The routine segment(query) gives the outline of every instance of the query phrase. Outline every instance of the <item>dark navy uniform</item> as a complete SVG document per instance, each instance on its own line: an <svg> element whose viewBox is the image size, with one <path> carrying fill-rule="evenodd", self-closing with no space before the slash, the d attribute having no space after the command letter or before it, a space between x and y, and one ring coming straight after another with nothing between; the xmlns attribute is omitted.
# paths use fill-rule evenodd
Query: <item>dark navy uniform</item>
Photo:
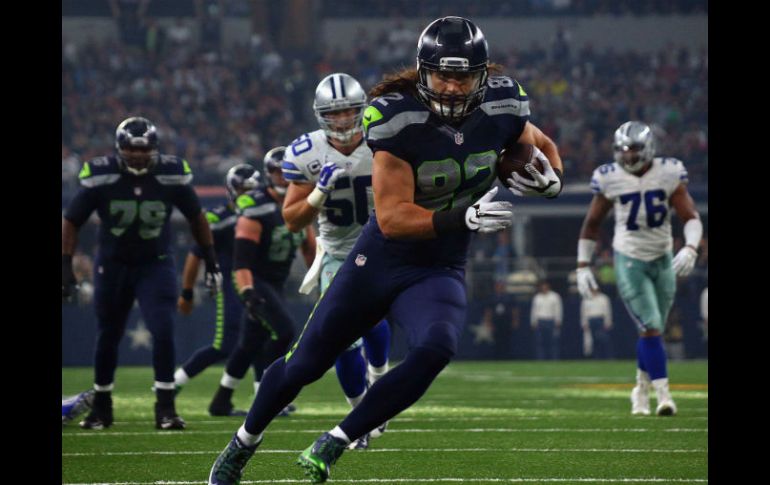
<svg viewBox="0 0 770 485"><path fill-rule="evenodd" d="M195 219L202 209L191 184L192 174L186 161L174 156L160 155L159 160L146 176L133 176L120 171L118 159L113 156L97 158L85 163L79 176L82 187L63 216L78 229L95 209L101 221L99 232L99 246L96 262L94 302L99 325L96 350L96 385L112 384L117 363L117 347L125 329L127 318L135 299L138 301L144 319L153 337L153 362L156 382L172 382L175 361L173 335L173 315L176 309L177 288L176 273L170 247L170 218L173 206L177 207L189 221Z"/></svg>
<svg viewBox="0 0 770 485"><path fill-rule="evenodd" d="M294 337L294 323L286 308L287 304L283 296L284 286L297 251L304 238L304 232L293 233L288 230L281 214L281 205L275 201L264 186L241 195L236 199L237 213L239 217L244 217L260 222L262 229L257 253L249 268L253 277L253 285L256 292L265 299L262 309L262 319L258 322L251 320L246 311L241 318L241 332L238 345L227 362L226 371L229 376L242 379L251 363L255 366L256 379L260 381L263 368L285 352Z"/></svg>
<svg viewBox="0 0 770 485"><path fill-rule="evenodd" d="M234 234L237 215L231 203L218 205L206 211L205 215L211 229L214 240L214 247L223 277L222 284L222 291L216 294L216 316L214 340L211 345L197 350L182 366L188 376L193 377L209 366L227 357L234 348L236 343L243 306L235 290L232 273ZM204 259L204 253L198 245L194 245L190 251L200 259Z"/></svg>
<svg viewBox="0 0 770 485"><path fill-rule="evenodd" d="M415 402L455 353L465 318L467 301L464 279L464 266L471 234L467 232L453 233L423 240L386 239L378 226L375 213L369 219L355 245L327 290L315 307L302 334L283 361L276 361L267 371L264 382L246 421L246 428L251 433L263 430L276 413L294 397L303 386L321 377L343 350L383 318L400 325L407 335L412 349L403 363L392 370L368 391L366 399L339 425L351 439L358 438ZM364 115L366 140L372 151L385 150L409 163L414 175L416 204L433 211L470 206L490 189L495 179L497 157L505 145L520 138L529 116L529 101L523 88L509 77L491 77L480 107L455 127L444 123L415 97L407 93L390 93L373 100ZM388 382L409 382L410 389L399 389L403 397L394 396ZM402 376L415 368L428 370ZM272 373L283 375L273 382Z"/></svg>

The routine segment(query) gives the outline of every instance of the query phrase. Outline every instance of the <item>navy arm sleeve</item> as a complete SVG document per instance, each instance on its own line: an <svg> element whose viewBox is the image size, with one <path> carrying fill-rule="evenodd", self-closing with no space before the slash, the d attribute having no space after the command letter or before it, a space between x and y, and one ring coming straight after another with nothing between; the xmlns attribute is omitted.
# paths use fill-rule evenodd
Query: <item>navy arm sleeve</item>
<svg viewBox="0 0 770 485"><path fill-rule="evenodd" d="M177 188L177 192L175 197L174 204L182 213L188 221L192 221L202 210L201 205L196 193L191 185L182 185Z"/></svg>

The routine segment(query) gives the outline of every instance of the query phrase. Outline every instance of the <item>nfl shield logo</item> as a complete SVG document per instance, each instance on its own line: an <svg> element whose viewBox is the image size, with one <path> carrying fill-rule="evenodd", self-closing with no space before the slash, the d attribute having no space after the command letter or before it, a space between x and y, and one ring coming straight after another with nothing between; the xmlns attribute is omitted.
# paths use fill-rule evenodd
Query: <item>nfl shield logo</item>
<svg viewBox="0 0 770 485"><path fill-rule="evenodd" d="M362 255L363 254L358 254L355 260L355 264L360 267L364 266L366 262L367 259L366 256Z"/></svg>
<svg viewBox="0 0 770 485"><path fill-rule="evenodd" d="M134 187L134 194L137 196L141 196L142 192L142 191L141 187Z"/></svg>
<svg viewBox="0 0 770 485"><path fill-rule="evenodd" d="M454 134L454 139L456 144L459 145L463 144L464 140L464 138L463 133L459 132Z"/></svg>

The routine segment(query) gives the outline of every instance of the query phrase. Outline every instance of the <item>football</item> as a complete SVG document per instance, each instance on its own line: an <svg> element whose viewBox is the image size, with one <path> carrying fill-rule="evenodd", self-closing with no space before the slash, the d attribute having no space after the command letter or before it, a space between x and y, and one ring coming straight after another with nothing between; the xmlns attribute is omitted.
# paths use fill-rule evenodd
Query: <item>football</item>
<svg viewBox="0 0 770 485"><path fill-rule="evenodd" d="M523 168L526 164L532 161L536 169L542 173L544 168L541 161L533 156L534 150L534 145L518 142L504 148L497 162L497 176L501 183L508 187L507 179L511 177L511 173L515 171L521 176L529 180L533 180L532 176Z"/></svg>

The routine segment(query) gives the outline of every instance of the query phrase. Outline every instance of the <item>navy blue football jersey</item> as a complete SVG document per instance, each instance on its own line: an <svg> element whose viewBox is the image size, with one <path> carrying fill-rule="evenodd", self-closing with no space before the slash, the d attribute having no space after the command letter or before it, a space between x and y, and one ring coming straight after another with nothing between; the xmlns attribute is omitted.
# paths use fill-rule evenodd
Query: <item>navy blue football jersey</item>
<svg viewBox="0 0 770 485"><path fill-rule="evenodd" d="M187 161L175 156L163 155L147 175L135 176L121 171L116 157L112 156L96 158L85 163L79 175L81 187L63 216L77 227L85 223L95 209L101 221L99 231L99 257L129 263L142 263L166 258L171 254L170 243L170 216L175 205L189 221L195 218L201 211L199 200L191 185L192 173Z"/></svg>
<svg viewBox="0 0 770 485"><path fill-rule="evenodd" d="M214 241L214 247L221 270L223 274L231 272L233 262L233 257L235 226L237 219L237 214L231 203L221 204L205 211L205 216L211 229ZM192 251L197 257L203 259L204 255L200 248L197 244L193 246Z"/></svg>
<svg viewBox="0 0 770 485"><path fill-rule="evenodd" d="M416 204L429 210L440 211L472 205L490 189L496 178L496 165L499 154L506 145L519 139L529 118L529 101L526 93L518 82L506 76L489 77L486 93L479 108L457 125L450 125L444 122L413 95L406 93L389 93L374 99L366 109L363 120L367 143L373 152L384 150L408 162L413 170L415 189L414 199ZM470 233L459 233L424 241L393 241L393 246L403 246L405 255L416 262L422 261L426 264L464 264Z"/></svg>
<svg viewBox="0 0 770 485"><path fill-rule="evenodd" d="M250 269L253 275L271 283L282 286L288 277L291 266L296 254L297 248L301 245L305 235L304 231L293 233L289 231L281 214L281 206L270 195L265 187L260 187L239 196L236 200L236 210L238 215L260 222L262 226L259 248L256 259L252 263Z"/></svg>

